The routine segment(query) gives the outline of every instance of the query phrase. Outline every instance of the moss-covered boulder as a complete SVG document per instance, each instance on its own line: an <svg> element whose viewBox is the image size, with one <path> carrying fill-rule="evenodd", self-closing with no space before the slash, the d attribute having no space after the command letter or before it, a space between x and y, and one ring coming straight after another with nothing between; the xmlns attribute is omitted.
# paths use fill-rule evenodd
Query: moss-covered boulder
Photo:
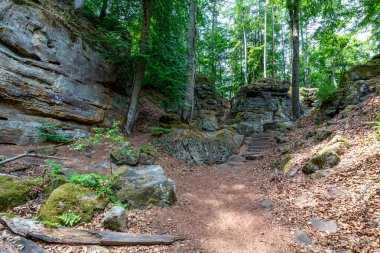
<svg viewBox="0 0 380 253"><path fill-rule="evenodd" d="M25 204L29 200L36 198L38 194L38 190L42 185L42 179L37 178L37 179L28 178L24 177L19 177L11 176L3 174L0 174L0 211L6 211L14 207Z"/></svg>
<svg viewBox="0 0 380 253"><path fill-rule="evenodd" d="M166 153L178 159L184 160L189 163L204 164L219 164L227 161L228 157L234 154L235 150L241 145L244 138L243 136L238 134L233 129L224 129L210 133L188 130L176 130L164 136L157 141L156 145L162 149Z"/></svg>
<svg viewBox="0 0 380 253"><path fill-rule="evenodd" d="M40 211L38 216L40 220L45 220L54 223L59 223L62 221L57 217L65 213L73 213L81 217L81 222L90 222L95 213L103 210L106 204L105 199L98 197L97 193L91 189L80 186L72 183L68 183L61 186L54 190L51 194L48 199L43 205Z"/></svg>
<svg viewBox="0 0 380 253"><path fill-rule="evenodd" d="M292 160L294 157L294 155L290 154L286 155L284 155L282 156L271 165L272 169L284 171L282 172L288 172L291 170L292 166Z"/></svg>
<svg viewBox="0 0 380 253"><path fill-rule="evenodd" d="M176 185L174 181L166 177L161 166L155 165L151 165L136 169L125 166L118 169L118 173L120 177L118 184L119 188L116 192L115 196L117 201L127 204L129 208L137 208L141 209L145 208L162 207L168 206L174 203L176 199Z"/></svg>
<svg viewBox="0 0 380 253"><path fill-rule="evenodd" d="M139 162L140 152L138 149L134 149L130 147L122 147L120 148L114 148L111 152L110 157L112 162L118 165L125 165L136 166Z"/></svg>
<svg viewBox="0 0 380 253"><path fill-rule="evenodd" d="M333 168L340 163L341 159L341 155L345 154L348 150L349 144L347 140L340 136L335 136L328 144L328 145L312 157L304 166L302 171L306 174L312 174L316 172L321 169Z"/></svg>

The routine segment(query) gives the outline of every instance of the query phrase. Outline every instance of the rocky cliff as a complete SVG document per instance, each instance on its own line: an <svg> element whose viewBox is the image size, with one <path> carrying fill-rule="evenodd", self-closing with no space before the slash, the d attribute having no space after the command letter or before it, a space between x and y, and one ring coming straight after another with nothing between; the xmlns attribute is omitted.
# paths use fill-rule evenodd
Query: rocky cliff
<svg viewBox="0 0 380 253"><path fill-rule="evenodd" d="M115 67L104 61L100 53L86 39L85 30L91 28L85 21L72 16L62 5L67 5L67 1L31 1L1 0L0 5L0 143L21 144L39 141L37 133L42 122L54 123L66 129L85 128L92 125L109 125L114 119L121 119L128 109L127 81L120 78Z"/></svg>
<svg viewBox="0 0 380 253"><path fill-rule="evenodd" d="M352 68L345 73L337 90L335 98L331 101L324 102L321 107L321 115L324 115L332 117L345 108L349 105L355 105L372 97L380 94L380 55L377 55L365 64L359 65Z"/></svg>
<svg viewBox="0 0 380 253"><path fill-rule="evenodd" d="M271 127L268 125L291 124L291 100L289 92L290 84L289 82L269 79L262 79L253 84L242 86L240 90L233 100L232 107L232 115L233 121L237 122L237 129L238 133L248 136L256 132L262 132L266 126Z"/></svg>

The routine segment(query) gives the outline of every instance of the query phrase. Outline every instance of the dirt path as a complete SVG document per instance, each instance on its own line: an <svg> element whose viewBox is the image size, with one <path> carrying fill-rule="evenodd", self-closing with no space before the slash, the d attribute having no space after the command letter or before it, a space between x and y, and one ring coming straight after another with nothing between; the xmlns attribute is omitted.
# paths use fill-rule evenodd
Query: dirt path
<svg viewBox="0 0 380 253"><path fill-rule="evenodd" d="M266 197L260 194L260 189L249 180L250 176L247 167L259 166L259 160L255 162L249 162L236 166L230 166L222 165L211 168L207 167L197 171L187 171L181 174L169 175L176 180L178 187L178 201L176 205L170 208L157 210L153 210L154 219L152 223L162 227L158 231L168 232L172 231L186 235L190 239L179 245L169 248L167 252L224 252L239 253L294 252L289 246L289 232L271 223L271 213L260 208L260 202ZM165 225L167 229L161 230Z"/></svg>

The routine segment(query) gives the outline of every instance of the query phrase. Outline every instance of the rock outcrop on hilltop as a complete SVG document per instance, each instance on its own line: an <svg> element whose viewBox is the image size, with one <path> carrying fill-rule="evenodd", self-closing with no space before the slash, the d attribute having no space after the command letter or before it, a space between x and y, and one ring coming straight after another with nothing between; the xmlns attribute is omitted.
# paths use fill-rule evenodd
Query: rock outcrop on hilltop
<svg viewBox="0 0 380 253"><path fill-rule="evenodd" d="M266 127L271 128L275 125L287 124L291 124L291 98L289 92L290 86L290 82L270 79L262 79L253 84L242 86L240 90L233 100L231 112L232 112L232 120L237 122L237 129L238 133L248 136L256 132L260 132L264 131Z"/></svg>
<svg viewBox="0 0 380 253"><path fill-rule="evenodd" d="M38 141L37 133L42 121L59 125L66 129L84 128L90 125L98 124L107 126L114 120L123 116L127 112L129 98L125 91L126 80L118 79L117 69L104 60L98 50L85 40L87 29L94 29L82 20L71 20L62 13L70 14L64 11L65 1L29 1L1 0L0 5L0 143L19 144L29 143Z"/></svg>
<svg viewBox="0 0 380 253"><path fill-rule="evenodd" d="M335 98L331 101L328 101L321 106L322 113L320 114L332 117L338 113L343 110L348 106L352 105L356 105L363 101L380 94L380 55L377 55L371 59L371 60L364 64L356 66L347 71L343 76L340 84L339 84Z"/></svg>

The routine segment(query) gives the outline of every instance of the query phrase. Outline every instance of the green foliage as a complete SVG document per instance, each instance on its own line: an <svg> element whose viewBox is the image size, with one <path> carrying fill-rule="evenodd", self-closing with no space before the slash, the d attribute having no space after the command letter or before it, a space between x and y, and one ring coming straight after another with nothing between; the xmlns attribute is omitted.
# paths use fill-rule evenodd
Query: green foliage
<svg viewBox="0 0 380 253"><path fill-rule="evenodd" d="M56 217L61 221L61 223L65 226L72 227L79 223L81 220L82 219L81 216L78 215L73 213L64 213L61 215Z"/></svg>
<svg viewBox="0 0 380 253"><path fill-rule="evenodd" d="M160 127L152 127L148 129L152 130L151 131L159 133L168 133L172 132L172 129L168 128Z"/></svg>
<svg viewBox="0 0 380 253"><path fill-rule="evenodd" d="M124 208L124 209L127 208L127 204L124 204L119 202L115 202L114 204L113 202L113 207L116 206L120 206Z"/></svg>
<svg viewBox="0 0 380 253"><path fill-rule="evenodd" d="M85 187L92 188L96 190L98 194L98 196L105 197L109 200L109 201L114 202L114 190L118 177L117 175L105 176L104 176L97 174L80 174L73 172L75 173L70 173L66 175L68 181L82 186Z"/></svg>
<svg viewBox="0 0 380 253"><path fill-rule="evenodd" d="M48 166L50 169L49 176L50 176L56 179L63 179L63 174L64 176L63 170L65 170L65 168L62 168L62 164L56 163L56 161L52 160L46 160L45 162Z"/></svg>
<svg viewBox="0 0 380 253"><path fill-rule="evenodd" d="M50 169L49 176L49 181L58 180L63 180L80 185L84 187L92 188L97 191L98 195L102 197L106 197L109 201L114 202L114 189L117 181L119 177L118 175L110 175L104 176L97 174L80 174L75 172L64 174L62 170L66 170L62 165L53 161L46 161L46 162Z"/></svg>
<svg viewBox="0 0 380 253"><path fill-rule="evenodd" d="M44 225L50 227L57 227L61 226L61 224L57 222L52 222L47 220L43 220L42 223Z"/></svg>
<svg viewBox="0 0 380 253"><path fill-rule="evenodd" d="M139 148L141 152L148 154L155 155L159 154L158 153L158 151L156 149L145 145L146 146L143 146Z"/></svg>
<svg viewBox="0 0 380 253"><path fill-rule="evenodd" d="M90 136L86 138L78 140L73 143L72 148L73 150L80 151L87 147L89 147L93 145L101 143L115 145L128 145L128 143L120 132L121 122L119 121L115 121L112 127L107 129L105 128L95 128L93 129L95 133L93 136Z"/></svg>
<svg viewBox="0 0 380 253"><path fill-rule="evenodd" d="M41 126L39 129L39 131L38 136L45 137L47 141L62 143L72 142L72 139L62 136L54 132L54 130L61 130L62 128L57 125L44 122L40 122Z"/></svg>

